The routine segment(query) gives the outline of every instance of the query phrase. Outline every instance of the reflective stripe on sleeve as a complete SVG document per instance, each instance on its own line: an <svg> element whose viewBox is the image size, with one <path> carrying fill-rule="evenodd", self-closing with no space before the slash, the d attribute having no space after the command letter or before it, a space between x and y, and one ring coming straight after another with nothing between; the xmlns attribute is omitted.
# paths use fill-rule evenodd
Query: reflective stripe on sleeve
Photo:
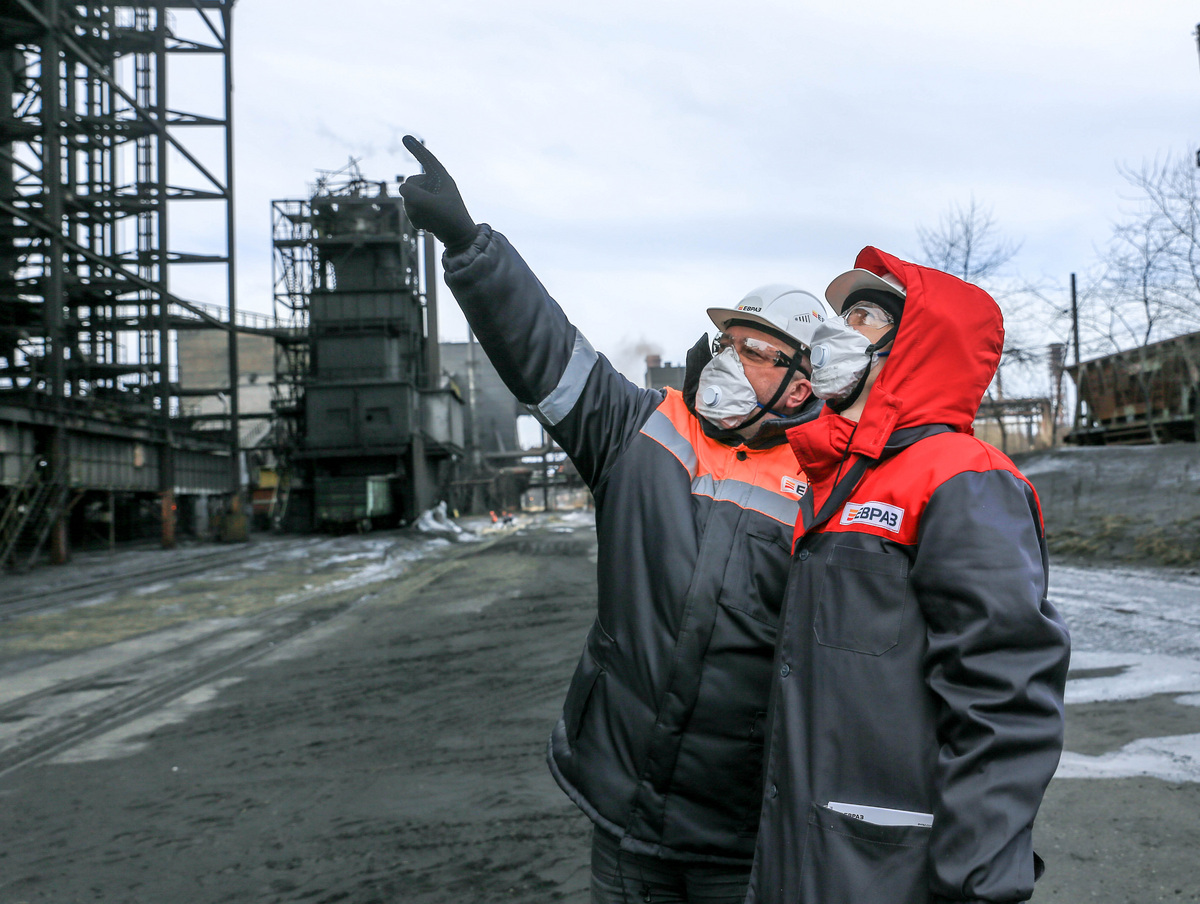
<svg viewBox="0 0 1200 904"><path fill-rule="evenodd" d="M598 355L586 338L577 330L574 346L571 357L557 385L539 404L525 406L530 413L545 426L554 426L563 420L570 412L579 400Z"/></svg>

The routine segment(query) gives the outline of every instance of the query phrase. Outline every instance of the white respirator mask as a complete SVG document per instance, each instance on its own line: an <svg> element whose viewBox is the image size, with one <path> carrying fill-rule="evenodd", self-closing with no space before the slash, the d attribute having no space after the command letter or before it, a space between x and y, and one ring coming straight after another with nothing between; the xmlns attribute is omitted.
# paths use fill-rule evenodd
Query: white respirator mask
<svg viewBox="0 0 1200 904"><path fill-rule="evenodd" d="M736 349L731 347L725 349L711 359L700 373L695 403L697 413L720 428L728 430L740 427L759 406L757 394L747 379L741 359Z"/></svg>
<svg viewBox="0 0 1200 904"><path fill-rule="evenodd" d="M813 370L811 380L814 395L826 401L836 411L850 406L861 392L869 368L879 358L886 357L887 352L878 352L866 337L839 318L829 318L818 324L814 331L810 358ZM880 341L885 344L892 338L893 328Z"/></svg>

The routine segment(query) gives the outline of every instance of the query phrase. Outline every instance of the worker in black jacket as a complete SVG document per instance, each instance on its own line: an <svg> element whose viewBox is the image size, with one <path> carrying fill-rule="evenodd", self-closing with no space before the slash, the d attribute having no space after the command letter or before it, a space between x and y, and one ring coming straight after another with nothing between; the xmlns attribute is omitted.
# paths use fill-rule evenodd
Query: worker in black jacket
<svg viewBox="0 0 1200 904"><path fill-rule="evenodd" d="M499 375L572 459L596 499L599 610L549 744L548 764L558 784L594 822L593 900L740 902L745 893L758 820L764 726L777 622L789 557L791 532L808 482L784 440L784 429L814 418L821 405L811 397L807 349L813 328L834 312L811 294L785 286L763 287L732 308L708 310L720 333L711 348L706 337L689 353L685 392L648 390L632 385L580 334L503 236L470 218L453 181L435 157L409 135L404 142L426 171L405 181L401 190L410 221L443 241L446 281Z"/></svg>

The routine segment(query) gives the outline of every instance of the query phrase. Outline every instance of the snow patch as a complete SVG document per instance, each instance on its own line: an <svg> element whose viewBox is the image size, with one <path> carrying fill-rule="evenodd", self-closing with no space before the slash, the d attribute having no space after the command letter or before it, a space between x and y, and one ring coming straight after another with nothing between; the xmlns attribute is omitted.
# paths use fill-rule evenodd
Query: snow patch
<svg viewBox="0 0 1200 904"><path fill-rule="evenodd" d="M243 680L241 677L230 677L193 689L160 709L71 748L51 760L55 764L83 763L110 759L132 755L143 749L149 741L148 736L160 728L185 721L193 714L211 703L222 690Z"/></svg>
<svg viewBox="0 0 1200 904"><path fill-rule="evenodd" d="M1187 658L1162 655L1144 655L1086 651L1073 654L1071 664L1072 670L1085 670L1123 668L1123 672L1119 675L1073 679L1068 682L1066 690L1066 704L1075 704L1136 699L1157 694L1195 694L1200 691L1200 662Z"/></svg>
<svg viewBox="0 0 1200 904"><path fill-rule="evenodd" d="M1055 775L1056 778L1110 779L1143 776L1156 778L1170 782L1200 782L1200 734L1138 739L1117 751L1095 756L1065 752Z"/></svg>
<svg viewBox="0 0 1200 904"><path fill-rule="evenodd" d="M1065 703L1074 704L1132 700L1158 694L1180 694L1174 702L1200 707L1200 662L1189 658L1161 655L1143 655L1097 651L1073 653L1071 667L1077 671L1123 669L1120 674L1101 677L1088 677L1068 680ZM1107 779L1145 776L1172 782L1200 782L1200 734L1143 738L1131 742L1119 750L1095 756L1064 751L1055 778Z"/></svg>
<svg viewBox="0 0 1200 904"><path fill-rule="evenodd" d="M169 581L161 581L145 585L134 590L134 596L142 596L152 594L159 593L171 587L173 582Z"/></svg>

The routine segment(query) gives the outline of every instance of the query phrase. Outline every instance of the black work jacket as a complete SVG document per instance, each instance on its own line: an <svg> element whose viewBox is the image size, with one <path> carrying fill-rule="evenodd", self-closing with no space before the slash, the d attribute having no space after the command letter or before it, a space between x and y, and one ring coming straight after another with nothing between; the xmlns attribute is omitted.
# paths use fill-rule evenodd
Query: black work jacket
<svg viewBox="0 0 1200 904"><path fill-rule="evenodd" d="M499 375L568 454L595 496L598 540L598 612L549 744L549 767L561 787L597 825L619 837L624 849L668 858L748 863L752 857L761 789L763 732L777 622L789 557L791 531L806 483L781 433L751 448L696 418L681 392L640 389L629 382L578 332L505 238L484 225L469 250L445 257L446 280ZM816 415L816 404L800 420Z"/></svg>

